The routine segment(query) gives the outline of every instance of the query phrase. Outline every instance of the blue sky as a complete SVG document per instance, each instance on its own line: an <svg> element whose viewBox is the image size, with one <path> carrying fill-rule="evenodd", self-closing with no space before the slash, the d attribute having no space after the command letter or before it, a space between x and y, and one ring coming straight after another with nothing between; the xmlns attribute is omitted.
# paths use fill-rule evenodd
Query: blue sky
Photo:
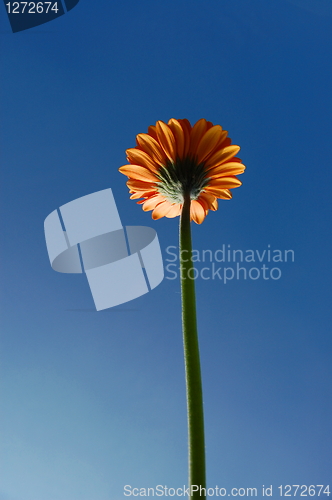
<svg viewBox="0 0 332 500"><path fill-rule="evenodd" d="M331 219L330 210L331 156L332 4L326 0L264 0L150 2L81 1L71 12L45 25L12 35L4 7L1 14L1 81L2 205L1 388L2 472L0 482L0 500L121 500L124 486L153 487L159 484L177 487L187 483L187 438L184 372L181 334L179 280L165 279L154 291L129 303L96 313L85 276L57 274L50 267L43 234L43 221L56 207L87 194L111 187L124 225L147 225L157 230L164 258L170 258L166 247L178 245L178 218L155 221L129 198L124 176L117 169L126 162L124 150L135 145L135 136L160 119L187 118L193 122L203 117L228 130L233 143L241 145L240 156L247 168L231 201L220 202L218 211L209 214L202 226L193 226L193 248L215 252L224 245L243 250L293 249L295 261L276 263L282 274L280 279L196 280L205 413L208 486L225 488L256 487L260 498L262 485L273 485L273 496L277 497L280 484L331 484ZM246 263L247 270L262 263Z"/></svg>

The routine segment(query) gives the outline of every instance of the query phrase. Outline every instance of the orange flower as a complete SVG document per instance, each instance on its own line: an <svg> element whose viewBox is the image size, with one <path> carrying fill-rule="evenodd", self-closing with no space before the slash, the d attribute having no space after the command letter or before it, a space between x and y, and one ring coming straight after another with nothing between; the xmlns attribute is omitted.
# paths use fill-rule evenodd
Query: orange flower
<svg viewBox="0 0 332 500"><path fill-rule="evenodd" d="M241 147L231 144L231 140L227 136L227 131L223 130L221 126L213 124L201 118L193 127L187 119L171 119L167 124L162 121L158 121L155 126L149 126L147 134L138 134L136 138L137 147L126 150L128 164L120 167L119 171L129 178L127 182L131 195L131 199L142 199L138 202L146 212L152 210L152 219L158 219L164 216L170 218L180 215L185 194L190 194L191 204L191 219L198 224L202 223L209 210L217 210L218 204L217 199L232 199L230 189L240 186L242 182L235 176L244 172L245 168L240 159L235 157Z"/></svg>

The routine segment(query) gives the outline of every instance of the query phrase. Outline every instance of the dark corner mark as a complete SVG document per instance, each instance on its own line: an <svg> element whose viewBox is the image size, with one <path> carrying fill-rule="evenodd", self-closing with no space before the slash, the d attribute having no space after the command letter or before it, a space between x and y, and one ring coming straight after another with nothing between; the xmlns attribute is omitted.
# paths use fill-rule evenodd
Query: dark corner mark
<svg viewBox="0 0 332 500"><path fill-rule="evenodd" d="M79 0L64 0L65 2L66 7L67 11L71 10L73 8L78 4Z"/></svg>
<svg viewBox="0 0 332 500"><path fill-rule="evenodd" d="M3 0L4 4L13 33L19 32L25 30L35 27L53 20L61 16L75 7L79 2L79 0L56 0L46 1L42 0L28 1L21 1Z"/></svg>

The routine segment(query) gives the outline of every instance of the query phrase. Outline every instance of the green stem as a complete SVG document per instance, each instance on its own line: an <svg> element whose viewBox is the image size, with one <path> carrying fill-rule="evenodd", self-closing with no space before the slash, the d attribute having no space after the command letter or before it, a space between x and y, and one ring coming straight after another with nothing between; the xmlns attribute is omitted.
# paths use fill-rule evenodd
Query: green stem
<svg viewBox="0 0 332 500"><path fill-rule="evenodd" d="M196 312L194 269L192 261L192 250L190 220L190 207L191 201L189 195L185 195L180 222L180 259L181 281L182 309L182 317L184 352L186 379L188 424L189 454L189 486L192 487L190 499L201 498L206 498L205 491L199 488L206 488L205 467L205 452L204 429L203 403L199 348L197 331ZM198 487L197 491L194 490Z"/></svg>

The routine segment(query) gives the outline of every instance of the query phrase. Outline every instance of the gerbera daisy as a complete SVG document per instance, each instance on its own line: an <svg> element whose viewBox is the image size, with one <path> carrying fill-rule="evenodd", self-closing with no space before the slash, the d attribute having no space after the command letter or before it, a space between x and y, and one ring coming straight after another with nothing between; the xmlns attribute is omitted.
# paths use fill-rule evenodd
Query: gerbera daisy
<svg viewBox="0 0 332 500"><path fill-rule="evenodd" d="M145 211L152 211L152 219L158 219L164 216L171 218L180 215L179 252L182 312L182 324L186 380L188 423L188 452L190 499L206 498L206 494L201 495L201 491L206 491L204 421L202 385L196 315L195 282L194 264L192 256L191 221L201 224L210 210L217 210L218 204L217 199L228 199L232 197L230 190L241 185L236 175L244 173L245 167L236 155L240 149L238 145L231 145L231 140L220 126L202 119L193 126L185 119L171 119L167 124L159 120L155 126L149 126L147 134L138 134L136 140L137 146L126 151L129 164L120 167L119 171L129 178L127 182L132 199L138 199Z"/></svg>
<svg viewBox="0 0 332 500"><path fill-rule="evenodd" d="M141 204L144 211L152 210L152 219L158 219L164 216L170 218L180 215L183 207L184 199L190 196L190 219L198 224L202 223L209 210L217 210L218 204L217 199L232 199L230 190L243 184L235 175L243 173L245 168L240 159L235 156L241 148L236 145L231 145L231 140L221 126L213 124L201 118L193 127L187 119L170 119L168 124L158 120L155 126L149 126L147 134L138 134L136 138L136 147L126 150L128 164L120 167L119 171L129 178L127 184L131 194L131 199L142 199L137 202Z"/></svg>

